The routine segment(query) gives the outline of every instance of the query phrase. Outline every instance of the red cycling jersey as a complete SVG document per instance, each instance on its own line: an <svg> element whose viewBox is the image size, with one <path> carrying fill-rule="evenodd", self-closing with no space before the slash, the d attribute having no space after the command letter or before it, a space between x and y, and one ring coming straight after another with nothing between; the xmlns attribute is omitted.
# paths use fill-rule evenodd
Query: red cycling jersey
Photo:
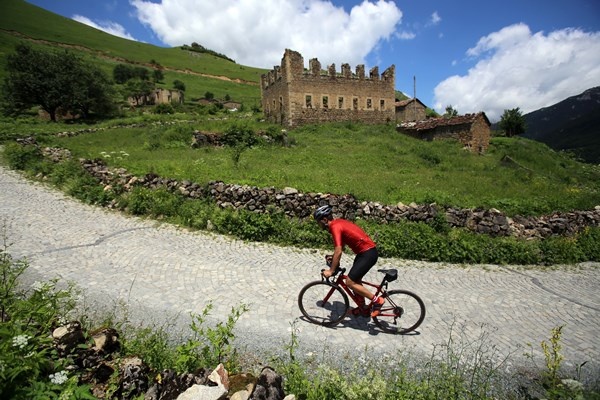
<svg viewBox="0 0 600 400"><path fill-rule="evenodd" d="M329 221L328 227L333 239L334 247L348 245L355 254L360 254L377 246L364 231L357 225L349 221L342 219L334 219L334 220Z"/></svg>

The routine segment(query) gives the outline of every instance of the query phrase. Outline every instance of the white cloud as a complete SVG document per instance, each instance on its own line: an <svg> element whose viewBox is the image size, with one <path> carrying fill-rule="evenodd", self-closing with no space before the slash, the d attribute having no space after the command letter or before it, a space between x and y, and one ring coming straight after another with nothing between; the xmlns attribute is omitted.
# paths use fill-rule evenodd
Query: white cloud
<svg viewBox="0 0 600 400"><path fill-rule="evenodd" d="M404 40L411 40L415 38L416 36L416 34L412 32L404 31L400 32L398 32L394 35L399 39Z"/></svg>
<svg viewBox="0 0 600 400"><path fill-rule="evenodd" d="M164 43L174 46L196 42L210 49L224 54L241 64L267 68L280 64L285 48L301 52L308 64L308 59L317 57L323 65L346 62L353 65L364 63L366 57L381 41L390 39L395 33L396 27L402 17L402 13L391 0L364 1L348 11L325 0L222 0L217 2L212 0L162 0L158 3L145 0L129 0L137 11L137 18L155 32Z"/></svg>
<svg viewBox="0 0 600 400"><path fill-rule="evenodd" d="M436 11L431 15L430 24L433 25L438 25L441 21L442 20L437 11Z"/></svg>
<svg viewBox="0 0 600 400"><path fill-rule="evenodd" d="M526 113L554 104L566 98L580 93L587 89L600 85L600 32L585 32L579 29L568 28L551 32L547 35L542 32L532 33L526 24L516 24L504 28L480 39L476 46L467 50L467 55L479 61L464 77L456 75L448 78L435 87L434 108L440 111L450 104L462 114L472 112L485 111L491 121L497 121L505 109L519 108Z"/></svg>
<svg viewBox="0 0 600 400"><path fill-rule="evenodd" d="M124 28L124 27L117 23L109 21L104 21L97 23L93 21L86 17L78 15L73 15L72 19L79 22L110 34L116 36L123 38L133 40L137 40L129 34Z"/></svg>

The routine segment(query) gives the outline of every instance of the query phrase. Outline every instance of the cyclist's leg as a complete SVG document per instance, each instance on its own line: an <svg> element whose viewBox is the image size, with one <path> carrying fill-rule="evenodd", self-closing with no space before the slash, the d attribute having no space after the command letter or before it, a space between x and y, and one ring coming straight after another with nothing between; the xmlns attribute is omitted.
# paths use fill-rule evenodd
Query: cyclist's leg
<svg viewBox="0 0 600 400"><path fill-rule="evenodd" d="M373 248L365 252L356 255L351 269L348 274L348 278L346 280L346 285L355 293L370 300L372 299L373 295L367 288L362 285L362 279L370 269L374 266L378 258L377 248Z"/></svg>

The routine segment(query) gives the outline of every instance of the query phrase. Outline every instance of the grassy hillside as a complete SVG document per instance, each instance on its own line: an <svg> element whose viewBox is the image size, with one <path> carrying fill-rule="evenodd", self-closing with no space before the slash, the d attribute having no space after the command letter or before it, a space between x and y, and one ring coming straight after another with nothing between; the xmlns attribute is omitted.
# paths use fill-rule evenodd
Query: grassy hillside
<svg viewBox="0 0 600 400"><path fill-rule="evenodd" d="M265 70L241 65L212 55L196 53L178 48L163 48L116 37L64 17L52 13L21 0L3 0L0 4L0 68L0 78L4 77L5 56L14 50L14 45L20 41L52 48L66 48L90 58L110 73L116 64L121 62L149 66L152 59L165 68L165 86L169 86L177 78L186 84L186 98L201 97L207 91L213 92L216 97L224 97L227 93L234 99L251 105L260 102L260 90L258 84L261 75Z"/></svg>
<svg viewBox="0 0 600 400"><path fill-rule="evenodd" d="M330 124L300 128L288 133L295 145L289 148L276 146L257 146L243 153L238 167L234 166L229 148L212 148L192 149L189 145L193 129L215 132L224 131L230 122L199 121L166 128L112 129L97 133L62 139L52 138L51 144L71 149L75 157L99 158L106 154L114 156L105 158L111 165L124 167L134 174L141 175L151 172L167 177L204 183L213 180L257 186L294 187L305 192L350 193L360 199L392 204L400 202L436 203L464 207L494 207L509 213L538 214L559 210L588 209L600 204L600 168L579 163L553 151L545 145L522 138L494 138L487 154L481 156L463 150L457 141L425 142L399 134L392 125L375 127L358 124ZM255 130L266 129L265 123L252 122ZM124 151L128 156L119 156Z"/></svg>

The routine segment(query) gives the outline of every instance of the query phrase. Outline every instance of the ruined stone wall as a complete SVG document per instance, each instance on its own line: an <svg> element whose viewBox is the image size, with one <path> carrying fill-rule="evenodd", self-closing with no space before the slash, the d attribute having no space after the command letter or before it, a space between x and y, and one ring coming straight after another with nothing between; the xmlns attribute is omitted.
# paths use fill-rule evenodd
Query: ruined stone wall
<svg viewBox="0 0 600 400"><path fill-rule="evenodd" d="M311 123L345 121L349 120L375 124L393 121L395 117L394 95L395 77L395 69L393 65L380 75L377 66L371 69L368 76L365 76L364 65L356 66L356 73L352 73L348 64L342 65L341 73L337 72L334 64L330 65L326 72L322 71L320 62L316 59L311 59L309 71L304 70L303 58L299 53L286 49L281 65L261 77L262 106L267 120L292 127Z"/></svg>
<svg viewBox="0 0 600 400"><path fill-rule="evenodd" d="M489 125L485 122L483 118L477 118L471 127L471 132L472 140L471 144L472 150L477 152L482 153L486 152L489 146L491 135L491 131Z"/></svg>
<svg viewBox="0 0 600 400"><path fill-rule="evenodd" d="M472 135L470 130L471 126L470 124L461 124L463 125L442 126L436 127L434 130L430 131L423 135L423 137L430 141L433 140L451 139L455 139L464 145L469 147L472 140Z"/></svg>
<svg viewBox="0 0 600 400"><path fill-rule="evenodd" d="M484 153L489 146L490 137L491 135L490 128L484 120L483 118L477 118L473 123L469 123L457 125L439 126L424 135L429 140L449 139L450 138L455 139L473 151L473 152Z"/></svg>

